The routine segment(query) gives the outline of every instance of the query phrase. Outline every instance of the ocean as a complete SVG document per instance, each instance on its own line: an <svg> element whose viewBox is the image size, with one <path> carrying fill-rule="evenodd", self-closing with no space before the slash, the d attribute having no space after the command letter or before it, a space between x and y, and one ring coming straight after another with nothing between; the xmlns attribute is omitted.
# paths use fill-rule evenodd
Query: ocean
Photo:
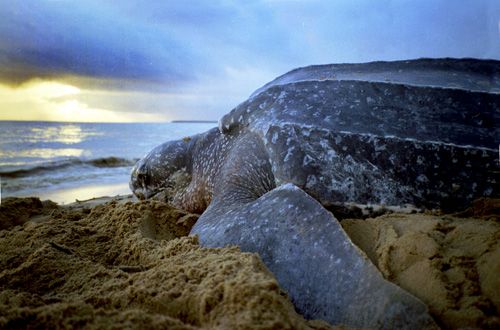
<svg viewBox="0 0 500 330"><path fill-rule="evenodd" d="M164 142L203 132L215 126L217 123L192 123L186 122L170 123L80 123L30 122L0 121L0 186L1 198L12 196L34 196L64 204L96 197L130 193L128 186L131 169L135 162L150 151L154 147Z"/></svg>

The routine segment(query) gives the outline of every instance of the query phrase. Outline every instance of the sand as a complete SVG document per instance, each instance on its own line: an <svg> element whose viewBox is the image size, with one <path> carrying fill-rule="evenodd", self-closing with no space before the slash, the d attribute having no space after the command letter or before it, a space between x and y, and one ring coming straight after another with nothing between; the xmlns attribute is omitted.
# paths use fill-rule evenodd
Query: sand
<svg viewBox="0 0 500 330"><path fill-rule="evenodd" d="M466 328L500 329L500 225L498 208L500 204L498 200L479 200L473 208L454 216L448 215L418 214L389 214L365 220L355 219L342 220L341 224L351 238L368 256L386 278L413 294L427 304L432 314L440 326L451 329ZM475 218L461 218L465 216L475 216Z"/></svg>
<svg viewBox="0 0 500 330"><path fill-rule="evenodd" d="M331 329L327 323L320 321L307 321L297 314L284 292L256 254L240 252L238 248L209 249L200 247L196 237L186 237L197 216L173 208L163 202L151 201L132 203L126 198L103 205L100 199L63 208L46 203L46 207L36 199L10 199L3 202L0 211L3 220L7 215L19 217L7 230L0 231L0 328L71 328L84 326L89 328L214 329ZM25 220L23 225L11 226ZM36 221L27 221L31 217Z"/></svg>
<svg viewBox="0 0 500 330"><path fill-rule="evenodd" d="M62 207L50 202L41 202L35 198L2 200L0 212L0 270L0 328L31 328L84 327L91 328L247 329L329 329L333 327L322 321L309 321L297 314L284 292L256 254L242 252L236 247L213 249L200 247L196 238L186 236L198 217L157 201L134 202L129 197L95 199ZM482 200L461 214L449 215L425 213L408 214L394 213L366 219L344 219L341 223L355 244L361 248L388 279L399 285L424 301L440 326L451 329L467 327L500 328L500 238L499 201Z"/></svg>

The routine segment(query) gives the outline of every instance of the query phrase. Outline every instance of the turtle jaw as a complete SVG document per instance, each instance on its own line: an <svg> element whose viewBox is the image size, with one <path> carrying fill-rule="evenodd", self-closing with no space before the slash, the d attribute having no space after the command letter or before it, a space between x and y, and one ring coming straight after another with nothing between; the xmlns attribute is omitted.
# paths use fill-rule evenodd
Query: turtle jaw
<svg viewBox="0 0 500 330"><path fill-rule="evenodd" d="M132 192L138 199L142 200L149 199L155 196L160 193L163 189L144 185L140 180L132 178L129 184L129 186Z"/></svg>
<svg viewBox="0 0 500 330"><path fill-rule="evenodd" d="M145 188L141 188L141 187L134 189L131 186L131 189L134 195L140 200L144 200L149 199L155 196L161 192L161 190L152 190Z"/></svg>

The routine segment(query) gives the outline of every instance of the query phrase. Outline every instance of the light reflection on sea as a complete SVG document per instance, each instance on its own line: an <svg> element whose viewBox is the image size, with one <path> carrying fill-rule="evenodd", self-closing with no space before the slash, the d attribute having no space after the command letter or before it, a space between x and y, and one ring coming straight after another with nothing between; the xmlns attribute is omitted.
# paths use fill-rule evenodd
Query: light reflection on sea
<svg viewBox="0 0 500 330"><path fill-rule="evenodd" d="M0 157L5 158L23 157L21 158L29 157L36 158L51 159L57 157L79 157L84 156L85 150L81 149L71 148L58 149L48 148L38 148L34 149L31 149L15 151L4 151L0 150Z"/></svg>
<svg viewBox="0 0 500 330"><path fill-rule="evenodd" d="M50 198L57 202L66 202L105 195L129 193L128 184L132 164L156 146L167 141L179 139L206 131L216 126L216 123L154 123L144 124L140 123L124 124L87 123L19 122L10 122L0 121L0 178L2 182L1 192L3 198L10 196L37 196L43 199Z"/></svg>
<svg viewBox="0 0 500 330"><path fill-rule="evenodd" d="M65 144L75 144L79 143L83 141L90 136L94 136L103 135L103 133L95 132L86 130L85 132L81 127L74 124L63 124L62 126L52 127L35 127L31 129L30 139L27 141L34 143L42 141L46 141L57 142Z"/></svg>

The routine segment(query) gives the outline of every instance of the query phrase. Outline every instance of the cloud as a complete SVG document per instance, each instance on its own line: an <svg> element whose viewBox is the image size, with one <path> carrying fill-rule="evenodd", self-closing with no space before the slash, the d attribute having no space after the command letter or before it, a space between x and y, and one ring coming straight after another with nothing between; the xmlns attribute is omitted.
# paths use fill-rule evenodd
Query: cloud
<svg viewBox="0 0 500 330"><path fill-rule="evenodd" d="M142 83L161 84L166 88L181 83L193 81L207 75L221 75L226 66L238 67L253 66L259 69L280 73L295 67L317 63L353 62L423 57L499 57L500 43L497 31L499 4L494 0L463 0L459 2L447 0L397 1L346 0L330 1L232 1L224 0L202 1L154 1L124 0L119 2L108 0L66 1L26 0L0 3L0 79L5 82L18 83L33 77L65 78L84 83L95 79L111 85L117 80L121 81L118 86L134 89Z"/></svg>
<svg viewBox="0 0 500 330"><path fill-rule="evenodd" d="M74 86L61 83L38 80L32 80L15 88L7 86L0 85L0 99L3 106L12 111L0 111L0 120L23 120L81 122L126 122L149 121L163 121L171 119L161 115L141 112L122 113L97 106L93 106L79 100L78 97L85 92Z"/></svg>
<svg viewBox="0 0 500 330"><path fill-rule="evenodd" d="M135 113L151 115L153 119L217 119L265 83L294 68L311 64L406 59L422 57L455 57L500 58L500 34L498 29L500 2L496 0L399 0L350 0L322 1L264 0L246 1L214 0L210 1L138 0L96 0L74 1L25 0L0 3L0 83L18 85L36 77L77 87L80 91L79 95L64 96L57 101L73 100L92 109L101 109L129 116ZM6 103L0 100L0 109L10 109Z"/></svg>
<svg viewBox="0 0 500 330"><path fill-rule="evenodd" d="M189 67L196 69L197 57L196 51L185 47L165 30L157 31L154 25L134 21L132 16L115 15L115 7L90 1L45 1L25 0L27 1L1 2L0 7L0 15L2 19L0 26L0 77L4 82L19 83L34 77L58 78L68 76L80 76L113 80L155 82L181 81L190 79L193 72L184 68Z"/></svg>

